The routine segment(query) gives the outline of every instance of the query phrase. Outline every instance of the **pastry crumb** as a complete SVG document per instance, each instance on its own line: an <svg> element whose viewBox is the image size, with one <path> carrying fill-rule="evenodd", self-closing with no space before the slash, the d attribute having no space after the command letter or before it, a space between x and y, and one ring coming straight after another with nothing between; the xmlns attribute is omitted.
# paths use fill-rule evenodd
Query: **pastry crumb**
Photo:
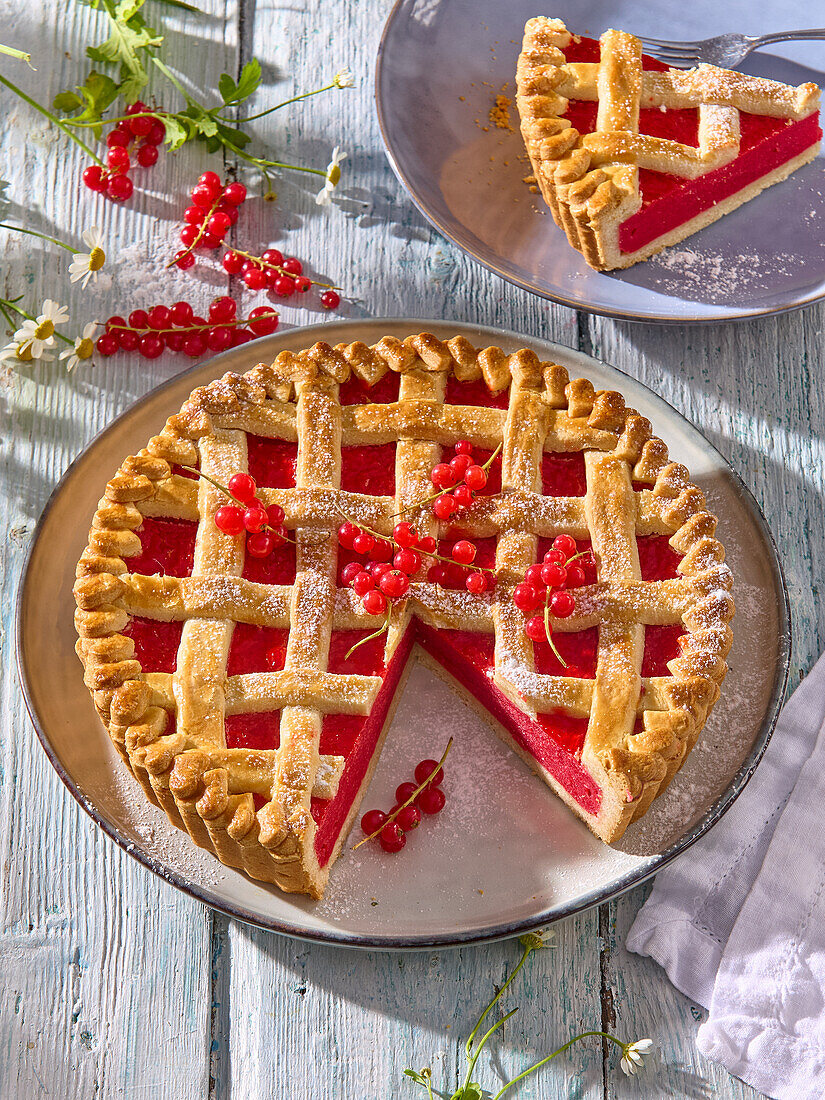
<svg viewBox="0 0 825 1100"><path fill-rule="evenodd" d="M512 127L509 110L512 105L512 100L507 96L503 94L498 94L495 98L494 103L489 112L489 121L499 129L512 131Z"/></svg>

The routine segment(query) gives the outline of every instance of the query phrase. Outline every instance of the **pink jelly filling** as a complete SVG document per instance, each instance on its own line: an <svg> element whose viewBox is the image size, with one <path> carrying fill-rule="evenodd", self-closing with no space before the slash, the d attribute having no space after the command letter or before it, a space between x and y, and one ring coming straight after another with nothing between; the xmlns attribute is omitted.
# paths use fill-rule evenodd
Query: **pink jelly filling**
<svg viewBox="0 0 825 1100"><path fill-rule="evenodd" d="M395 492L395 442L381 445L342 447L341 490L379 496L392 496Z"/></svg>
<svg viewBox="0 0 825 1100"><path fill-rule="evenodd" d="M681 652L678 640L685 632L684 627L680 624L661 626L648 626L645 630L645 641L643 662L641 673L643 677L668 676L667 662L679 656Z"/></svg>
<svg viewBox="0 0 825 1100"><path fill-rule="evenodd" d="M145 517L136 532L141 542L141 552L124 560L130 572L147 576L160 575L186 577L191 575L193 567L195 542L197 533L197 524L189 521Z"/></svg>
<svg viewBox="0 0 825 1100"><path fill-rule="evenodd" d="M290 541L275 550L265 558L256 558L246 552L242 575L244 579L257 583L276 585L290 585L294 582L296 574L296 552L295 543Z"/></svg>
<svg viewBox="0 0 825 1100"><path fill-rule="evenodd" d="M227 675L231 676L276 671L283 668L288 640L289 632L288 628L266 628L243 623L236 623L234 627L227 662Z"/></svg>
<svg viewBox="0 0 825 1100"><path fill-rule="evenodd" d="M181 639L183 625L181 621L166 622L137 616L133 616L122 632L132 639L135 647L135 656L145 673L173 673L176 667L177 653Z"/></svg>
<svg viewBox="0 0 825 1100"><path fill-rule="evenodd" d="M543 452L541 470L542 486L541 491L543 495L565 497L584 496L586 492L586 483L585 462L583 452L564 453L560 452Z"/></svg>
<svg viewBox="0 0 825 1100"><path fill-rule="evenodd" d="M241 714L225 716L226 742L227 748L246 748L264 750L271 750L279 748L280 711L271 711L267 712Z"/></svg>
<svg viewBox="0 0 825 1100"><path fill-rule="evenodd" d="M797 121L740 112L740 154L734 161L695 179L641 169L638 178L643 207L620 226L619 242L622 252L633 252L722 201L806 150L822 137L817 112ZM685 145L698 146L698 113L697 109L661 111L658 107L640 110L639 133L675 140ZM565 116L581 134L595 130L598 105L592 102L570 100ZM572 62L597 62L601 54L597 40L584 38L565 49L565 57ZM645 70L664 71L668 66L645 55L642 62Z"/></svg>
<svg viewBox="0 0 825 1100"><path fill-rule="evenodd" d="M446 389L445 400L447 404L469 405L476 405L495 408L506 409L509 403L509 386L493 395L483 379L465 382L458 381L451 373L448 379Z"/></svg>
<svg viewBox="0 0 825 1100"><path fill-rule="evenodd" d="M294 487L296 483L297 443L256 436L248 435L247 440L249 472L259 487L280 488Z"/></svg>
<svg viewBox="0 0 825 1100"><path fill-rule="evenodd" d="M339 386L339 400L341 405L348 405L364 403L392 403L398 401L400 385L400 374L389 370L382 378L371 387L354 375Z"/></svg>
<svg viewBox="0 0 825 1100"><path fill-rule="evenodd" d="M677 568L682 559L682 555L678 554L670 545L668 536L637 536L637 543L642 579L646 581L657 581L675 578L677 574Z"/></svg>

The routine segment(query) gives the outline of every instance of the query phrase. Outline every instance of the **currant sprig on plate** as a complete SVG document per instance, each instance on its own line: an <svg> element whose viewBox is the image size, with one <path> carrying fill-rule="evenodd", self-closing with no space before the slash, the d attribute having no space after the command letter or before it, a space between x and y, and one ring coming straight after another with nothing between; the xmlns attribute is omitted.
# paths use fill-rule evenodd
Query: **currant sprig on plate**
<svg viewBox="0 0 825 1100"><path fill-rule="evenodd" d="M353 846L353 850L374 839L378 839L381 846L386 852L397 853L406 845L406 834L420 825L422 812L431 815L439 813L446 803L446 796L441 786L444 776L443 766L454 741L451 737L439 761L429 759L421 760L414 770L415 782L401 783L396 790L396 804L388 814L380 810L368 810L361 819L361 826L366 836Z"/></svg>

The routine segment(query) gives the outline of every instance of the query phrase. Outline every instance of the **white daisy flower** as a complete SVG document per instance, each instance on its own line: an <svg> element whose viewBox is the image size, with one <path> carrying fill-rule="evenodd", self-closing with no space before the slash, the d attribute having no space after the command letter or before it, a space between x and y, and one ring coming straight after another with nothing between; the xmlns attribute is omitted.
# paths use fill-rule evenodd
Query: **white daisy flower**
<svg viewBox="0 0 825 1100"><path fill-rule="evenodd" d="M26 319L14 335L14 340L23 348L28 346L33 358L38 359L46 358L43 354L44 349L53 346L55 342L54 337L55 327L67 321L69 316L68 309L47 298L43 303L42 312L34 320Z"/></svg>
<svg viewBox="0 0 825 1100"><path fill-rule="evenodd" d="M544 948L550 946L555 937L555 932L551 929L540 929L527 933L518 938L522 946L534 949Z"/></svg>
<svg viewBox="0 0 825 1100"><path fill-rule="evenodd" d="M69 360L66 364L67 370L70 374L82 361L89 360L94 353L94 334L98 326L93 321L84 327L82 335L75 340L73 346L61 353L59 357L60 361Z"/></svg>
<svg viewBox="0 0 825 1100"><path fill-rule="evenodd" d="M330 205L332 196L340 180L341 172L340 165L349 155L337 146L333 150L331 160L327 167L326 177L324 186L316 196L316 204L321 205Z"/></svg>
<svg viewBox="0 0 825 1100"><path fill-rule="evenodd" d="M45 362L51 362L54 356L42 349L38 356L32 350L31 341L20 342L16 339L0 350L0 362L5 363L9 362L18 363L23 362L27 363L32 362L36 359Z"/></svg>
<svg viewBox="0 0 825 1100"><path fill-rule="evenodd" d="M349 68L344 68L336 73L333 79L333 83L339 88L349 88L353 87L355 83L354 76Z"/></svg>
<svg viewBox="0 0 825 1100"><path fill-rule="evenodd" d="M82 239L89 249L88 253L76 253L69 267L70 279L72 283L82 280L82 285L84 289L91 278L96 279L98 271L102 268L105 262L106 256L102 246L102 237L100 227L94 226L82 233Z"/></svg>
<svg viewBox="0 0 825 1100"><path fill-rule="evenodd" d="M645 1038L625 1046L620 1064L622 1071L629 1076L635 1075L638 1069L643 1066L643 1058L653 1052L655 1046L651 1039Z"/></svg>

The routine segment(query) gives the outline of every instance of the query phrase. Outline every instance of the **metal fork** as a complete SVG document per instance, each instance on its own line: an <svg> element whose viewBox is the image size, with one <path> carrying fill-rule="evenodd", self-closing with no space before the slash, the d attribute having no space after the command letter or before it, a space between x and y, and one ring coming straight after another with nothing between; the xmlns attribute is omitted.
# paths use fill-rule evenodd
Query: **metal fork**
<svg viewBox="0 0 825 1100"><path fill-rule="evenodd" d="M790 40L825 39L825 28L819 28L768 34L757 37L731 33L696 41L676 42L639 36L646 52L673 67L689 68L702 62L726 68L734 68L752 51L766 44Z"/></svg>

